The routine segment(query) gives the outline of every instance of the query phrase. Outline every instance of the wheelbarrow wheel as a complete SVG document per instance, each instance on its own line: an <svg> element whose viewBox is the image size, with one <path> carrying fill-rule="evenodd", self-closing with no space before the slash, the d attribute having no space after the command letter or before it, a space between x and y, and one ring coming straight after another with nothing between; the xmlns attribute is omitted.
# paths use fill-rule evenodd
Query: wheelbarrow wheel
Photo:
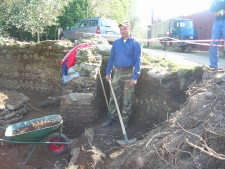
<svg viewBox="0 0 225 169"><path fill-rule="evenodd" d="M68 144L47 144L47 149L51 154L55 155L59 155L67 151L68 149ZM52 134L48 137L48 141L51 142L66 142L68 141L68 138L63 134L60 135L60 140L58 141L58 137L59 135L58 133L54 133Z"/></svg>

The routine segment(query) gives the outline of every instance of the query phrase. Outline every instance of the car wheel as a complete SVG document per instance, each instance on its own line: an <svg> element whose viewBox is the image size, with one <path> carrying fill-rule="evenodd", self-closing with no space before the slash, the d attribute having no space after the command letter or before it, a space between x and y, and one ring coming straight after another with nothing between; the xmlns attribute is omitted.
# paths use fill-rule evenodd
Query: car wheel
<svg viewBox="0 0 225 169"><path fill-rule="evenodd" d="M166 50L166 43L162 43L162 50Z"/></svg>
<svg viewBox="0 0 225 169"><path fill-rule="evenodd" d="M185 52L186 48L186 46L181 46L182 53L183 52Z"/></svg>
<svg viewBox="0 0 225 169"><path fill-rule="evenodd" d="M59 36L60 41L61 40L65 40L65 36L63 34Z"/></svg>

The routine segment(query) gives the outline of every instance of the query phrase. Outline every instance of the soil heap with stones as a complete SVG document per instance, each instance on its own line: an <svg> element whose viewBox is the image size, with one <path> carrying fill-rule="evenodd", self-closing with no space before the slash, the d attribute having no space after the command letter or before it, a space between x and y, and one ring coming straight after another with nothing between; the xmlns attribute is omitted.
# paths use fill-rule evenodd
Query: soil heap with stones
<svg viewBox="0 0 225 169"><path fill-rule="evenodd" d="M164 124L153 129L141 140L134 145L128 147L122 150L120 154L112 159L110 166L110 168L117 169L147 168L168 169L172 168L187 169L210 169L214 168L219 169L225 168L225 78L224 71L218 72L205 72L203 75L203 80L200 84L191 86L187 92L189 98L181 110L171 115L171 118L164 123Z"/></svg>
<svg viewBox="0 0 225 169"><path fill-rule="evenodd" d="M100 133L94 128L85 129L83 136L79 139L75 139L71 147L71 153L72 157L67 169L80 168L100 168L123 169L148 169L146 168L155 169L213 169L211 168L220 169L225 168L225 95L225 76L224 71L213 72L205 71L203 75L203 79L199 84L193 83L187 91L188 98L186 102L180 110L172 114L168 120L152 129L139 138L138 142L132 145L124 147L118 147L110 143L107 150L105 150L100 146L101 150L98 148L95 135L101 140L105 132ZM111 128L105 130L110 131L110 133L106 133L108 137L111 137ZM118 138L114 135L115 139Z"/></svg>

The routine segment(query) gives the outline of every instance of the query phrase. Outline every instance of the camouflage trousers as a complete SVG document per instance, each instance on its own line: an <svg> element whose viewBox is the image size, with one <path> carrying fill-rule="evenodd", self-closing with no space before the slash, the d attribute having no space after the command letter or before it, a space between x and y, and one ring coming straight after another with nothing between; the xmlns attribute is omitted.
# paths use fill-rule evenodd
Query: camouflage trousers
<svg viewBox="0 0 225 169"><path fill-rule="evenodd" d="M112 86L114 90L117 100L118 104L120 108L121 114L123 121L124 122L128 122L129 119L131 114L132 102L132 97L134 90L134 86L132 87L130 86L130 82L132 78L133 72L132 70L133 69L124 71L124 70L115 69L115 70L112 82ZM109 116L114 119L117 114L117 111L113 97L111 92L110 96L109 107Z"/></svg>

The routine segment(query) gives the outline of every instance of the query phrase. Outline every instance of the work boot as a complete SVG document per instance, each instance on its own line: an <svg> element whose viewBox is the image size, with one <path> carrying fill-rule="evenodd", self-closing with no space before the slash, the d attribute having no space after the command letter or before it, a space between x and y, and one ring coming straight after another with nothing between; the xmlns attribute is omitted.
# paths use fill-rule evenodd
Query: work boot
<svg viewBox="0 0 225 169"><path fill-rule="evenodd" d="M112 117L108 117L106 121L104 121L101 125L102 128L108 127L110 125L115 121Z"/></svg>
<svg viewBox="0 0 225 169"><path fill-rule="evenodd" d="M214 67L210 65L206 67L208 70L213 71L217 71L218 69L218 67Z"/></svg>

